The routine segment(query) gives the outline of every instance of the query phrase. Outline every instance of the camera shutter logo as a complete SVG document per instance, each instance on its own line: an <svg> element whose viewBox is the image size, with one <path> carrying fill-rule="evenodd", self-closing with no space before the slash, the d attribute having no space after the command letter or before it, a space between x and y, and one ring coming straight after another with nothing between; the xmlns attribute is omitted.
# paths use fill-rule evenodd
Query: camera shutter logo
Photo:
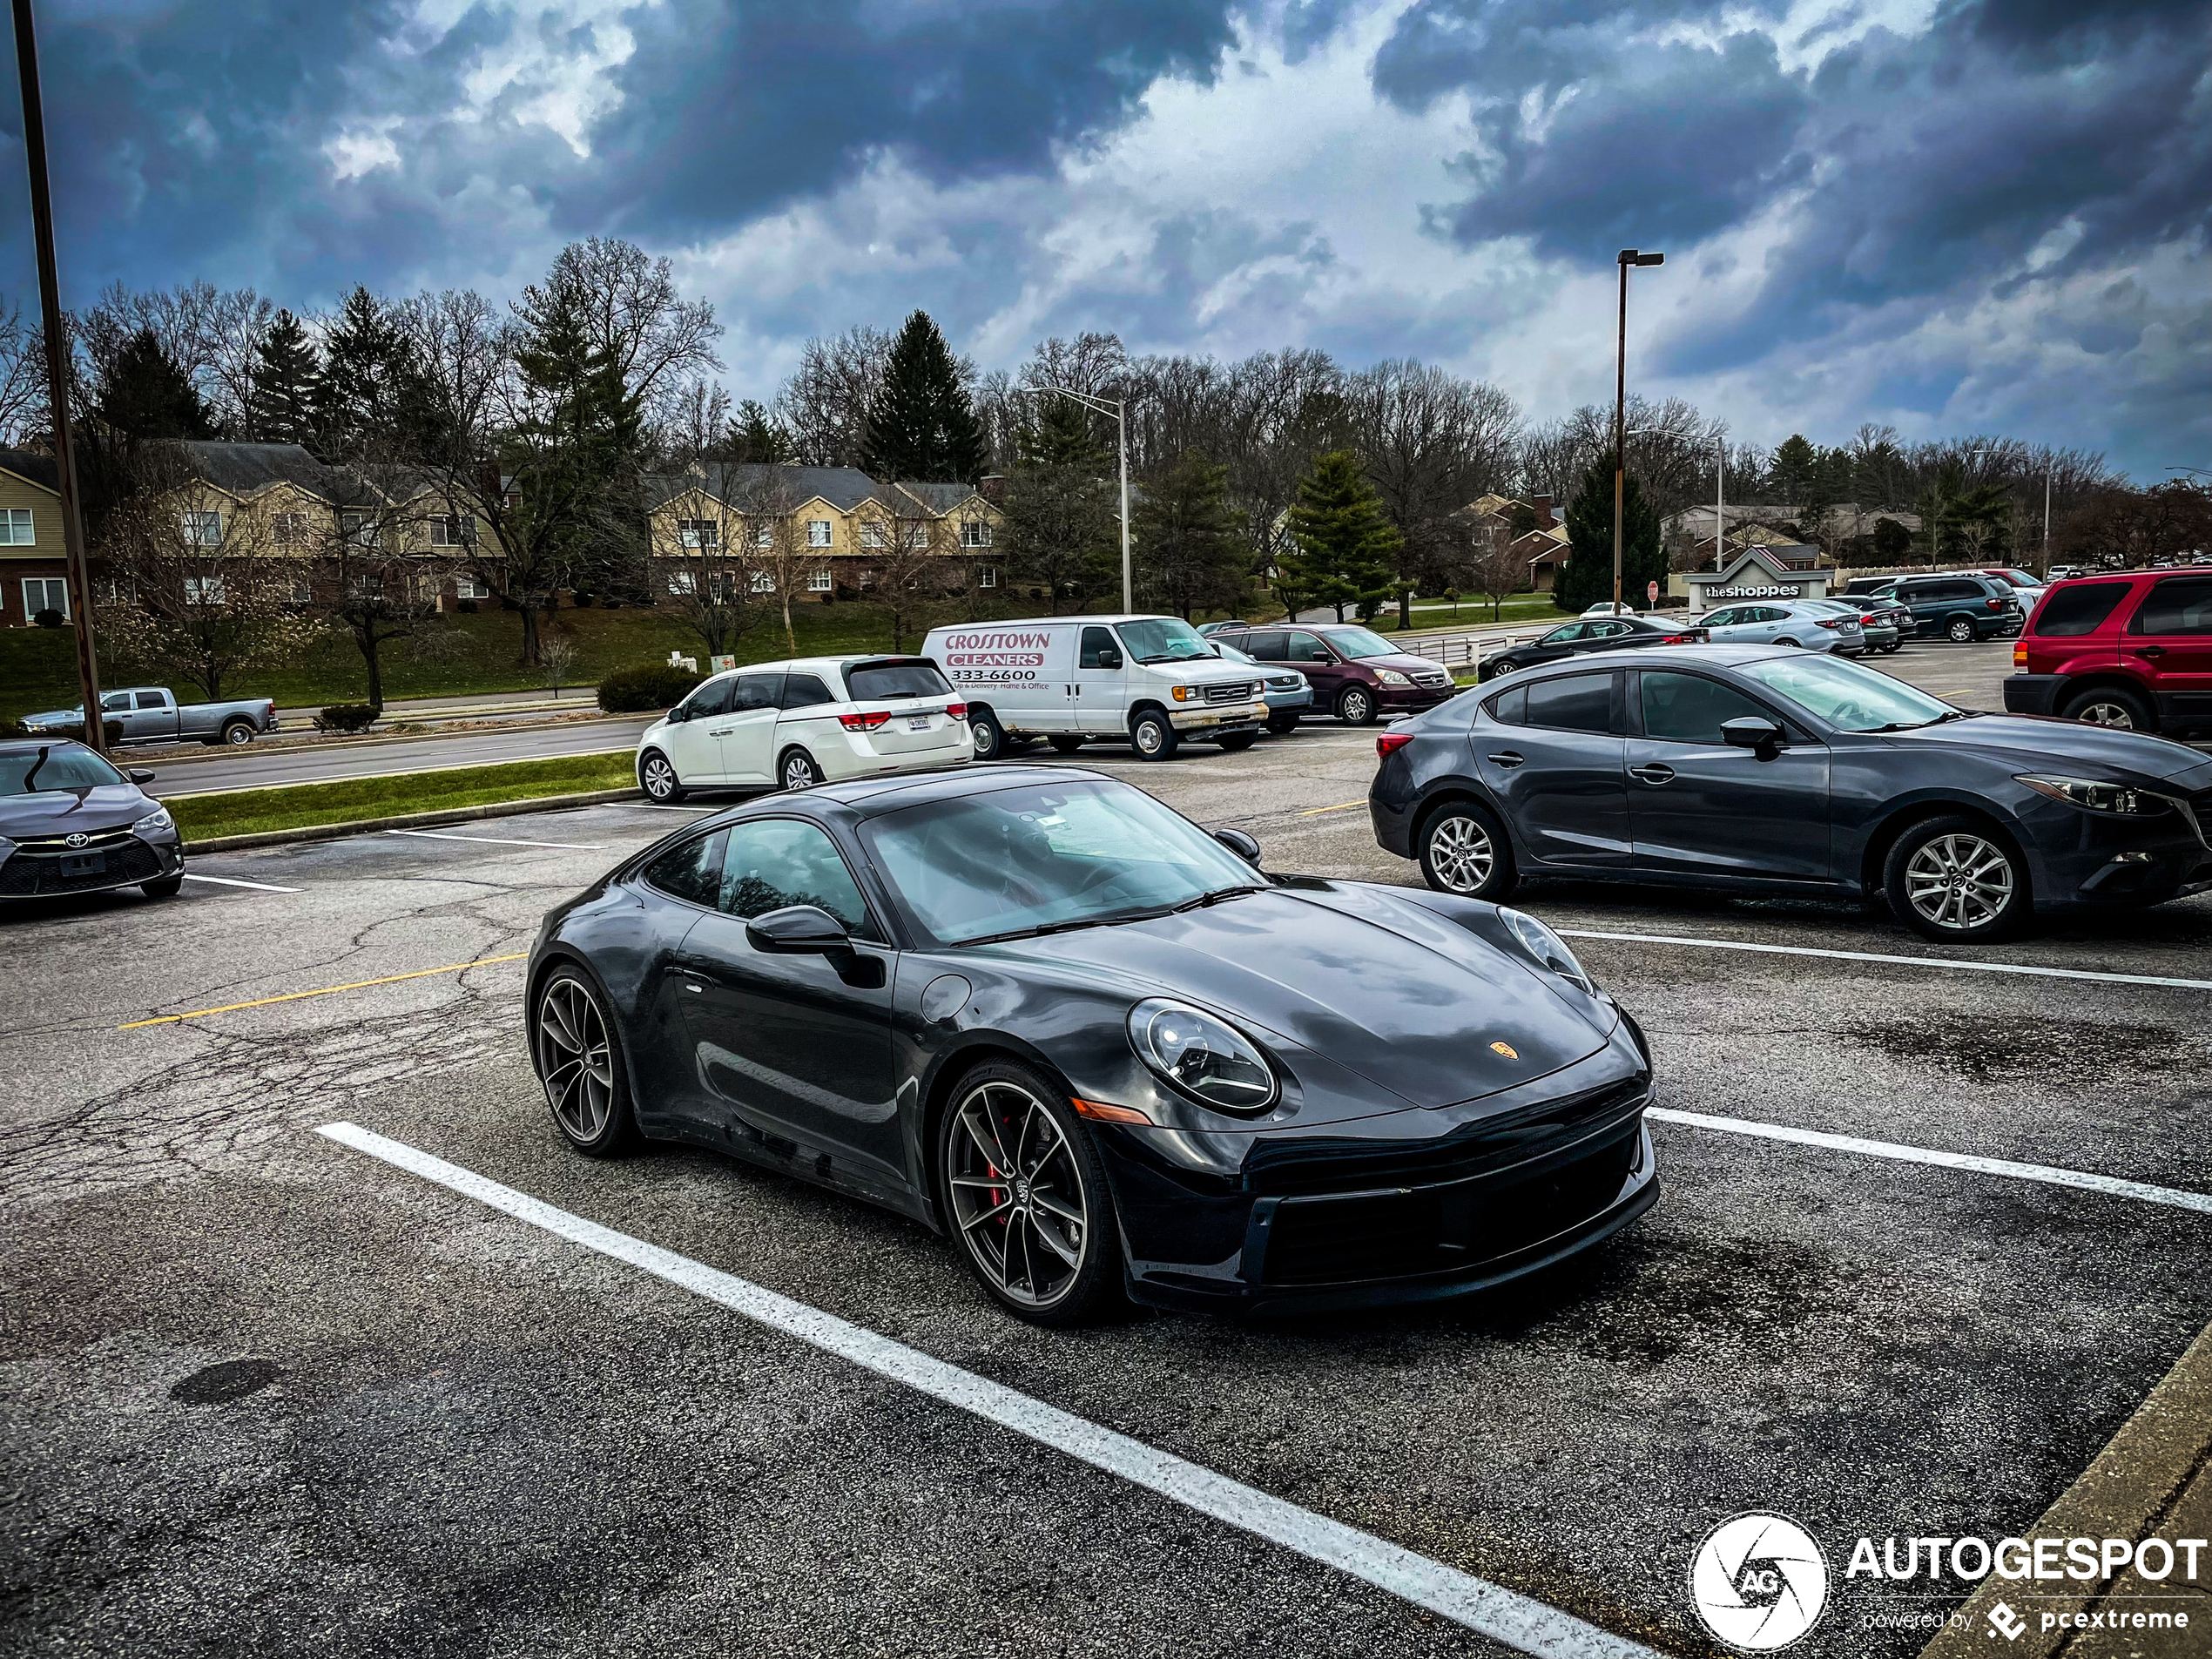
<svg viewBox="0 0 2212 1659"><path fill-rule="evenodd" d="M1828 1598L1829 1568L1817 1542L1798 1525L1779 1515L1754 1512L1735 1516L1710 1532L1693 1557L1689 1576L1690 1599L1705 1627L1723 1643L1746 1652L1769 1652L1786 1648L1807 1634L1819 1620Z"/></svg>

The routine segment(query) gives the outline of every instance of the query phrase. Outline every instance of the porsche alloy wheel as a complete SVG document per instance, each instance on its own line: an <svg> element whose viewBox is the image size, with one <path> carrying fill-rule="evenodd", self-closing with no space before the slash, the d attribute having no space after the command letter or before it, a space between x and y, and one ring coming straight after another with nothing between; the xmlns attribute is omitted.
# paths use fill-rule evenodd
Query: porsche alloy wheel
<svg viewBox="0 0 2212 1659"><path fill-rule="evenodd" d="M1082 1127L1042 1079L1015 1063L997 1062L982 1067L967 1081L944 1119L941 1155L948 1219L974 1270L995 1298L1022 1317L1053 1325L1074 1325L1120 1291L1118 1263L1109 1259L1114 1229L1103 1211L1109 1202L1095 1151L1083 1143Z"/></svg>
<svg viewBox="0 0 2212 1659"><path fill-rule="evenodd" d="M617 1150L629 1140L631 1120L619 1058L607 1018L592 988L573 968L563 968L548 980L540 995L532 1033L541 1080L557 1126L572 1146L598 1157Z"/></svg>

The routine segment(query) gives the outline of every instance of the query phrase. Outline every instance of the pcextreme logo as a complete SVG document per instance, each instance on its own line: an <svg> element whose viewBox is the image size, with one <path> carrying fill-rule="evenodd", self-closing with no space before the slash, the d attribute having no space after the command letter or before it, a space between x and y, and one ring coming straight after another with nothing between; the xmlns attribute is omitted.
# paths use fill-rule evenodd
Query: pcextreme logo
<svg viewBox="0 0 2212 1659"><path fill-rule="evenodd" d="M1784 1516L1753 1511L1730 1519L1710 1531L1693 1556L1689 1580L1692 1602L1706 1628L1723 1643L1745 1652L1771 1652L1788 1647L1809 1633L1817 1622L1828 1601L1829 1568L1819 1547L1808 1533Z"/></svg>

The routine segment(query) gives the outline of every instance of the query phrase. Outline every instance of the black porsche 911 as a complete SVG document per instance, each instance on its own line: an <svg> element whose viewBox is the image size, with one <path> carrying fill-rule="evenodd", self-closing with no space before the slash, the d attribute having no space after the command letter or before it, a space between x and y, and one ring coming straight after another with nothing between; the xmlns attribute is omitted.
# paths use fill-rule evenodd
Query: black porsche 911
<svg viewBox="0 0 2212 1659"><path fill-rule="evenodd" d="M886 1206L953 1237L993 1298L1025 1319L1074 1325L1122 1302L1235 1312L1443 1298L1502 1282L1595 1244L1649 1208L1659 1189L1644 1123L1651 1068L1641 1032L1547 927L1522 913L1453 895L1260 872L1257 843L1233 829L1210 834L1136 788L1082 770L987 767L951 774L842 784L753 801L678 831L549 915L530 959L527 1005L531 1055L560 1131L583 1153L610 1155L644 1136L717 1147Z"/></svg>

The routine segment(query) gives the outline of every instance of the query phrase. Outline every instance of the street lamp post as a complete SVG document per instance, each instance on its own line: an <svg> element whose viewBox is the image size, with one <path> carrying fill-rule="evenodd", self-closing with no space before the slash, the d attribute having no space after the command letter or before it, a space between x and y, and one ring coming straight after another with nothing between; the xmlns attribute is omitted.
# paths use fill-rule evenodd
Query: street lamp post
<svg viewBox="0 0 2212 1659"><path fill-rule="evenodd" d="M41 95L30 0L13 0L13 16L21 90L50 404L69 594L72 608L84 718L81 739L95 751L105 753L106 741L94 642L92 605L69 421L69 344L60 299Z"/></svg>
<svg viewBox="0 0 2212 1659"><path fill-rule="evenodd" d="M1121 563L1124 614L1134 611L1125 411L1127 403L1123 400L1109 400L1061 387L1016 388L1034 396L1050 395L1069 397L1086 408L1103 414L1111 414L1116 421L1119 461Z"/></svg>
<svg viewBox="0 0 2212 1659"><path fill-rule="evenodd" d="M1655 266L1663 263L1664 254L1623 248L1616 257L1619 268L1619 304L1616 353L1615 472L1615 483L1613 603L1616 611L1622 602L1623 560L1623 523L1625 431L1624 421L1625 387L1625 340L1629 270L1633 266Z"/></svg>

